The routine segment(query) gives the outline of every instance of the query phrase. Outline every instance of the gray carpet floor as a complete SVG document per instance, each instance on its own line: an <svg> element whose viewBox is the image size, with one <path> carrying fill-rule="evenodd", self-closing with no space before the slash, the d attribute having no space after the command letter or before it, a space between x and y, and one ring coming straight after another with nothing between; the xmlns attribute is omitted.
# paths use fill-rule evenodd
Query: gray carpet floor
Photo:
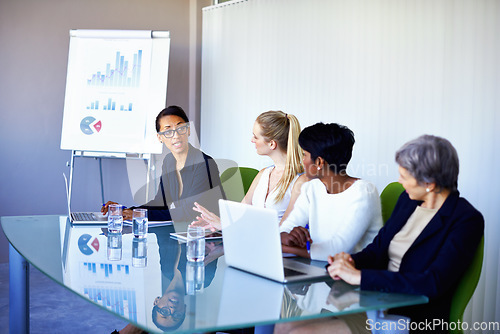
<svg viewBox="0 0 500 334"><path fill-rule="evenodd" d="M97 333L109 334L115 329L122 329L127 323L108 312L93 305L86 301L81 297L69 291L31 266L30 275L30 334L50 333L54 334L81 333ZM9 333L9 280L8 263L2 263L0 266L0 333Z"/></svg>

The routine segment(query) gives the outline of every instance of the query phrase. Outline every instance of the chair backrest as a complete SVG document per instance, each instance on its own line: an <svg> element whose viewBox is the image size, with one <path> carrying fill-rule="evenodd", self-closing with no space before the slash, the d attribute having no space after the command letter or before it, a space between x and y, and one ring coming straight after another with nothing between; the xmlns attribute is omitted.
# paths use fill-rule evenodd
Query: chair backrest
<svg viewBox="0 0 500 334"><path fill-rule="evenodd" d="M239 202L241 201L247 192L253 180L259 171L256 169L248 167L230 167L223 172L220 177L221 181L226 197L226 199Z"/></svg>
<svg viewBox="0 0 500 334"><path fill-rule="evenodd" d="M391 215L393 211L399 197L404 190L403 186L398 182L392 182L387 185L384 189L380 195L383 223L385 224Z"/></svg>
<svg viewBox="0 0 500 334"><path fill-rule="evenodd" d="M473 261L460 280L453 297L450 312L450 323L458 323L458 321L462 322L465 309L475 290L480 278L482 267L484 252L484 236L480 242L474 256ZM461 326L456 326L458 328L449 332L451 333L463 333Z"/></svg>

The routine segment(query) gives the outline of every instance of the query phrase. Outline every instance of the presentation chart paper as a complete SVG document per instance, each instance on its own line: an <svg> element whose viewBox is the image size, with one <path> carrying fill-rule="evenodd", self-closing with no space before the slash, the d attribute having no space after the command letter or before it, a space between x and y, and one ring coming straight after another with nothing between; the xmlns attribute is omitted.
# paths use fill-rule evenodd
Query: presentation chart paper
<svg viewBox="0 0 500 334"><path fill-rule="evenodd" d="M161 153L161 146L156 139L156 134L154 120L159 111L165 108L168 65L169 38L154 38L151 31L118 31L75 30L71 35L61 144L62 149L105 152L146 153Z"/></svg>

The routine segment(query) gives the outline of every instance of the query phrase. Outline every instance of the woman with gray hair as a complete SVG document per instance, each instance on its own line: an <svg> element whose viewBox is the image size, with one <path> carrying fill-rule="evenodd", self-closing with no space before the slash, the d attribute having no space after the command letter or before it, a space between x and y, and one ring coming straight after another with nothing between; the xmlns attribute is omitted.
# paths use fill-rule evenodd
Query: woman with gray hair
<svg viewBox="0 0 500 334"><path fill-rule="evenodd" d="M352 255L341 253L329 258L328 272L333 279L341 279L353 285L360 285L362 290L375 290L389 292L426 295L429 299L429 304L392 309L387 312L410 317L412 322L432 322L434 318L448 323L451 301L459 280L471 263L476 250L484 232L484 218L466 199L459 196L457 185L459 166L457 152L448 140L436 136L424 135L403 145L396 153L396 161L399 165L399 181L407 191L402 193L390 218L372 242L360 252ZM316 322L298 322L280 329L287 331L291 329L325 329L337 333L361 333L368 332L366 315L361 314ZM433 328L433 333L444 331L444 328Z"/></svg>

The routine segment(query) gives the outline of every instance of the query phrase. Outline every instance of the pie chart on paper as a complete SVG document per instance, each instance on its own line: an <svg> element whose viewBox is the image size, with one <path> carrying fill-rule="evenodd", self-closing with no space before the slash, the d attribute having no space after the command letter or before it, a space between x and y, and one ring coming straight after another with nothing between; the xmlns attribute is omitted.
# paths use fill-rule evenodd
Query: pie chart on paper
<svg viewBox="0 0 500 334"><path fill-rule="evenodd" d="M94 249L97 253L99 250L99 242L97 238L94 238L90 235L88 234L84 234L79 237L78 242L78 246L81 252L82 253L86 255L90 255L94 253ZM92 237L93 239L91 242Z"/></svg>
<svg viewBox="0 0 500 334"><path fill-rule="evenodd" d="M96 120L94 117L90 116L83 118L80 124L80 128L83 133L87 135L91 135L97 132L97 133L101 131L102 124L100 120Z"/></svg>

